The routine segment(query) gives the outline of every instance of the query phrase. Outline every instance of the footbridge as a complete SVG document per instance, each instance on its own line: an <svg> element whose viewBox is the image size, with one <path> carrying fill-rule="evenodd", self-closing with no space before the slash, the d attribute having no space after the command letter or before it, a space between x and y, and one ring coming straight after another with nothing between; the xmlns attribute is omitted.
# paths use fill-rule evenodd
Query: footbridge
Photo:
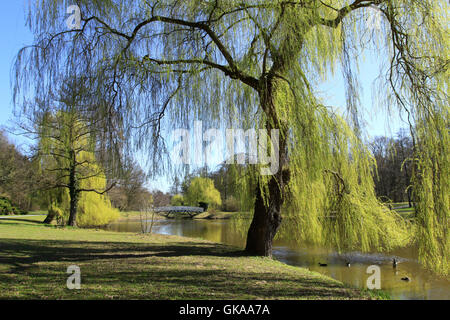
<svg viewBox="0 0 450 320"><path fill-rule="evenodd" d="M154 209L155 212L163 215L167 217L167 218L171 218L187 216L191 218L203 212L204 208L200 207L178 206L167 206L163 207L159 207Z"/></svg>

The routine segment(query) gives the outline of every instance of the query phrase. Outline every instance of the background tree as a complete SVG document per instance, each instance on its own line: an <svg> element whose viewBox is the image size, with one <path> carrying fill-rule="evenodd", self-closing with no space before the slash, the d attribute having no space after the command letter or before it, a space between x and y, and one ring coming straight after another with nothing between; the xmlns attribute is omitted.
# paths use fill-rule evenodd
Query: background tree
<svg viewBox="0 0 450 320"><path fill-rule="evenodd" d="M125 190L120 187L121 186L117 186L108 191L108 195L113 206L121 211L125 211L127 210L128 200Z"/></svg>
<svg viewBox="0 0 450 320"><path fill-rule="evenodd" d="M48 99L44 100L36 99L26 103L18 119L17 124L24 134L38 142L32 148L41 176L39 187L49 198L48 204L64 203L66 190L68 192L69 206L68 225L76 227L79 200L83 193L94 192L101 196L113 187L114 183L109 187L105 187L105 168L97 162L96 153L98 149L100 121L85 116L97 108L87 102L89 100L83 78L67 77L61 81L60 86L49 88ZM50 222L53 216L49 215L45 222ZM91 200L95 202L95 197L86 196Z"/></svg>
<svg viewBox="0 0 450 320"><path fill-rule="evenodd" d="M154 224L155 210L154 212L153 200L151 194L148 194L146 198L141 200L140 205L140 214L141 232L144 233L152 233L152 229Z"/></svg>
<svg viewBox="0 0 450 320"><path fill-rule="evenodd" d="M170 192L172 195L176 195L180 193L181 191L181 186L182 182L180 180L178 176L175 176L173 180L172 186L171 187Z"/></svg>
<svg viewBox="0 0 450 320"><path fill-rule="evenodd" d="M43 0L30 9L30 24L35 36L35 44L20 51L16 64L15 101L19 105L30 93L44 99L50 86L69 73L84 74L94 99L105 100L104 109L110 119L116 119L123 127L111 127L106 130L128 130L137 146L146 148L150 156L154 175L166 169L169 162L161 135L161 123L167 115L172 126L185 127L197 119L244 128L265 128L271 137L279 133L278 151L280 170L270 175L261 174L261 166L255 165L249 180L257 185L254 190L254 217L248 232L246 249L249 253L270 256L274 237L282 221L281 210L297 224L300 238L345 249L382 250L406 243L405 227L392 212L386 212L376 199L372 177L373 161L360 139L358 81L354 70L364 49L373 48L388 61L387 68L381 70L380 96L388 107L396 106L408 113L415 145L414 188L418 203L420 260L437 270L448 272L448 188L448 139L447 54L445 0L377 0L235 1L136 1L80 2L82 16L80 30L67 30L64 22L54 18L67 9L67 0ZM329 107L324 106L316 90L317 84L340 64L344 75L351 126ZM368 30L366 23L375 8L381 15L380 30ZM331 212L336 212L335 219L326 219Z"/></svg>
<svg viewBox="0 0 450 320"><path fill-rule="evenodd" d="M412 141L404 131L400 131L395 138L377 137L371 142L370 147L376 161L377 167L377 174L375 177L375 190L378 197L396 202L408 201L410 208L412 205L412 188L411 184L413 153L413 148Z"/></svg>
<svg viewBox="0 0 450 320"><path fill-rule="evenodd" d="M151 204L154 205L153 200L153 195L149 190L144 187L142 187L136 190L136 194L133 195L133 197L129 198L131 201L128 205L128 210L136 211L149 206L149 199L151 199Z"/></svg>
<svg viewBox="0 0 450 320"><path fill-rule="evenodd" d="M144 187L147 180L147 176L139 165L133 159L130 159L122 161L122 166L120 178L112 178L116 183L114 188L107 192L113 205L123 211L136 211L148 206L148 200L151 196L150 192Z"/></svg>
<svg viewBox="0 0 450 320"><path fill-rule="evenodd" d="M155 207L159 207L168 206L170 203L171 196L170 195L159 190L157 190L152 192L153 201Z"/></svg>
<svg viewBox="0 0 450 320"><path fill-rule="evenodd" d="M217 170L207 175L210 178L214 181L214 185L221 194L222 204L222 209L225 211L251 211L253 206L253 201L248 200L253 198L248 193L250 189L253 194L257 184L250 185L246 178L249 174L249 166L239 166L228 164L225 162L220 165Z"/></svg>
<svg viewBox="0 0 450 320"><path fill-rule="evenodd" d="M199 206L199 203L202 202L207 203L210 207L215 208L219 207L222 203L220 193L214 186L214 181L208 178L197 177L191 180L187 191L184 198L188 205L193 206Z"/></svg>

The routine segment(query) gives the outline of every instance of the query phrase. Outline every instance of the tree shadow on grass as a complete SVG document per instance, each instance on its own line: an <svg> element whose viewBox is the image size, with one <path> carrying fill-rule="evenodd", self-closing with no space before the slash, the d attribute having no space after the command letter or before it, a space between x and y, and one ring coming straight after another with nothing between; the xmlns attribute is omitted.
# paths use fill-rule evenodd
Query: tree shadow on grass
<svg viewBox="0 0 450 320"><path fill-rule="evenodd" d="M34 288L26 297L33 299L44 296L68 298L76 297L74 292L65 288L67 276L65 268L72 264L79 264L82 269L82 281L84 288L88 288L80 298L105 298L106 292L119 298L134 299L188 299L287 298L311 297L332 298L348 298L351 291L318 277L302 277L298 274L291 273L265 272L264 267L254 262L248 262L238 259L247 255L241 250L223 245L204 242L170 242L166 244L144 243L97 242L50 240L0 239L0 267L8 267L11 277L6 274L0 274L0 281L4 287L17 287L17 278L21 278L21 285ZM250 264L251 269L235 266L243 261ZM220 264L228 262L228 268Z"/></svg>
<svg viewBox="0 0 450 320"><path fill-rule="evenodd" d="M223 245L219 244L213 244L202 242L170 242L170 244L135 243L113 242L98 242L55 240L0 239L0 264L15 265L20 265L22 269L37 262L83 262L101 260L155 257L201 256L211 256L230 257L247 256L244 251Z"/></svg>
<svg viewBox="0 0 450 320"><path fill-rule="evenodd" d="M257 272L251 273L230 273L223 270L179 270L167 269L163 271L149 267L145 269L125 271L125 270L96 273L81 267L82 279L82 294L81 299L105 299L112 295L117 299L256 299L297 299L301 298L342 299L357 297L354 291L347 290L336 284L309 278L283 278L272 273ZM38 272L29 274L31 282L26 284L27 288L37 288L30 298L40 298L44 295L56 294L56 298L74 298L74 291L65 289L67 275L64 270L45 270L49 273ZM16 279L5 278L0 274L1 282L11 287L17 285Z"/></svg>
<svg viewBox="0 0 450 320"><path fill-rule="evenodd" d="M29 225L30 224L34 225L35 224L47 226L51 226L53 225L45 224L40 221L33 220L22 218L11 218L7 217L9 218L4 218L0 219L0 224L1 224L8 221L21 222L26 222L24 223L18 223L19 225L22 224L22 225L27 224Z"/></svg>

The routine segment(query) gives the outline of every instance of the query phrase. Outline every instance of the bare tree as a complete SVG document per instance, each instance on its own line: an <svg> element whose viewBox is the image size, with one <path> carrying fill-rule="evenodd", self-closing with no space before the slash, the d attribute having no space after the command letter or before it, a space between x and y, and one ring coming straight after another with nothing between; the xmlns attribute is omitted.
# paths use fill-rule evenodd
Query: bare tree
<svg viewBox="0 0 450 320"><path fill-rule="evenodd" d="M151 196L146 199L146 200L142 206L142 207L140 211L140 217L141 229L142 233L152 233L154 222L155 213L153 204L153 200Z"/></svg>

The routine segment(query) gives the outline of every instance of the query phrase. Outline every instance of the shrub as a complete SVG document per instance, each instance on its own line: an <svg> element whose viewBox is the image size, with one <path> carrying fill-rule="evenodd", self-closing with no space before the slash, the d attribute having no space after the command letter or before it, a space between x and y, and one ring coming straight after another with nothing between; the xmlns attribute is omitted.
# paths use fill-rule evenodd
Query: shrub
<svg viewBox="0 0 450 320"><path fill-rule="evenodd" d="M8 215L12 214L12 207L9 201L8 201L4 199L0 199L0 214L3 215Z"/></svg>
<svg viewBox="0 0 450 320"><path fill-rule="evenodd" d="M16 215L25 214L28 212L19 209L13 205L9 199L5 197L0 197L0 215Z"/></svg>

